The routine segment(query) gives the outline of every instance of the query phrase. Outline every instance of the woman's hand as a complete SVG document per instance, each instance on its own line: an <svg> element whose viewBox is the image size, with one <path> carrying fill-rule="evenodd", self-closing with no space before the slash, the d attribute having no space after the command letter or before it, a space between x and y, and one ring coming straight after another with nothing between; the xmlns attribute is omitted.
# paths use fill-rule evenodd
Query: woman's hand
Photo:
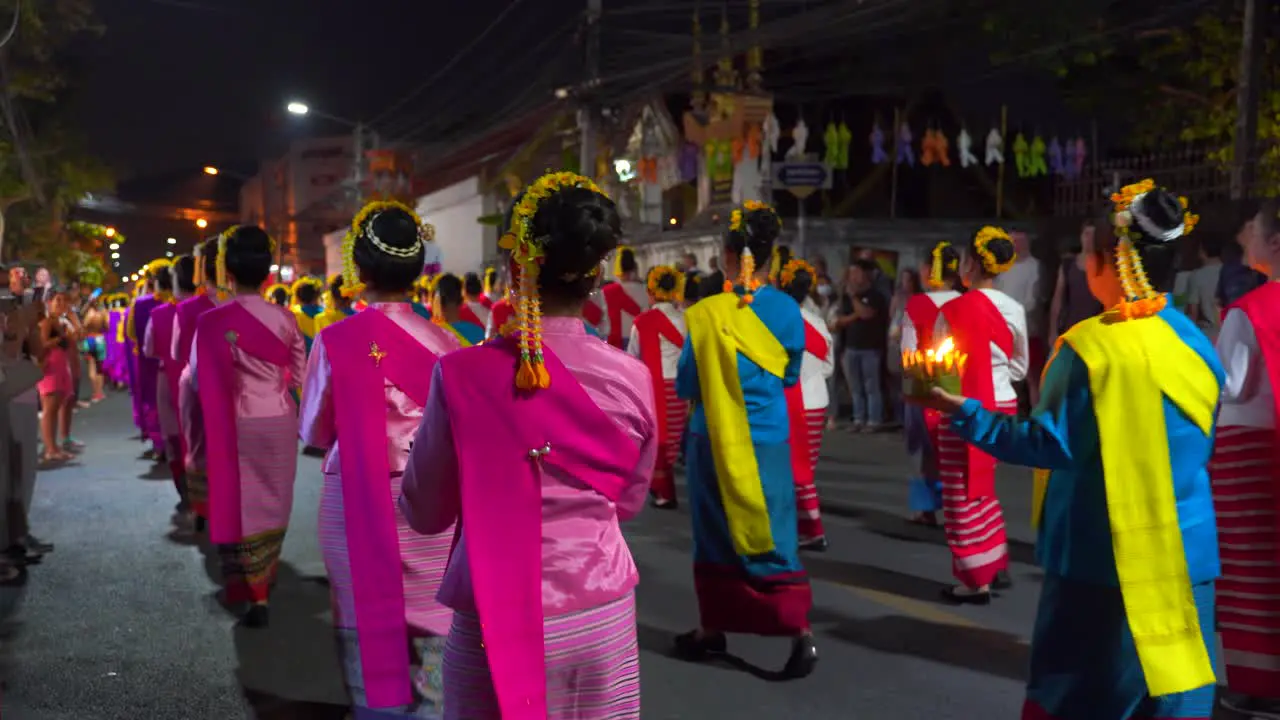
<svg viewBox="0 0 1280 720"><path fill-rule="evenodd" d="M927 408L950 414L958 411L963 405L967 398L949 393L935 386L927 397L905 397L908 402Z"/></svg>

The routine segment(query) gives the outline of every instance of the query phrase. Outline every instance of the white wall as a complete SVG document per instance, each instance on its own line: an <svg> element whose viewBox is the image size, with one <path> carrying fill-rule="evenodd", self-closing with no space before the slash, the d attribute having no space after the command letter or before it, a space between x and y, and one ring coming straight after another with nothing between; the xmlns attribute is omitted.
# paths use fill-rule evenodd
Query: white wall
<svg viewBox="0 0 1280 720"><path fill-rule="evenodd" d="M419 198L415 209L425 222L435 225L436 241L441 254L444 271L459 274L480 271L486 260L496 254L496 229L479 223L478 219L493 212L493 201L481 192L479 177L472 177Z"/></svg>

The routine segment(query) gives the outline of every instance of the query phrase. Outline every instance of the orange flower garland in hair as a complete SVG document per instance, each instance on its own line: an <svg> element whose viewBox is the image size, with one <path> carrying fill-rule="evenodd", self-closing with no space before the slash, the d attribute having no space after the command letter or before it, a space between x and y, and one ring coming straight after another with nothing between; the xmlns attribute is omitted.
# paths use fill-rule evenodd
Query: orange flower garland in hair
<svg viewBox="0 0 1280 720"><path fill-rule="evenodd" d="M740 259L740 270L738 283L744 290L741 300L740 306L749 305L753 300L753 293L764 284L755 277L756 271L756 263L753 253L745 243ZM772 210L771 206L761 202L750 200L745 202L741 208L736 208L731 212L729 228L730 233L739 233L746 236L750 236L750 228L745 221L748 215L756 211ZM724 284L724 292L734 292L734 281L726 280ZM780 216L777 220L780 228L782 224Z"/></svg>
<svg viewBox="0 0 1280 720"><path fill-rule="evenodd" d="M783 288L790 286L794 281L797 273L803 271L807 272L811 278L817 279L817 271L811 264L804 260L799 258L792 258L783 268L780 274L780 283Z"/></svg>
<svg viewBox="0 0 1280 720"><path fill-rule="evenodd" d="M555 194L570 188L582 188L601 195L607 195L590 179L574 173L561 172L544 175L529 186L519 203L513 208L511 224L499 242L499 247L510 252L512 261L519 271L515 318L519 339L520 364L515 379L517 388L524 390L547 389L550 385L550 378L544 364L542 340L542 322L541 303L538 288L538 277L544 258L544 239L533 235L533 222L541 203Z"/></svg>
<svg viewBox="0 0 1280 720"><path fill-rule="evenodd" d="M649 270L647 278L647 289L657 302L681 302L684 298L685 284L686 278L683 272L672 266L656 266ZM675 281L671 290L661 288L661 280L666 277L674 277Z"/></svg>
<svg viewBox="0 0 1280 720"><path fill-rule="evenodd" d="M939 289L945 287L945 272L958 270L958 259L953 259L948 263L945 259L945 250L953 245L949 242L941 241L935 245L932 251L930 268L929 283L932 288Z"/></svg>
<svg viewBox="0 0 1280 720"><path fill-rule="evenodd" d="M1154 289L1145 271L1134 241L1140 235L1131 228L1136 221L1142 227L1143 219L1135 216L1132 208L1142 196L1156 189L1156 183L1151 179L1146 179L1126 186L1110 197L1114 207L1113 223L1119 240L1115 255L1116 270L1124 293L1124 299L1112 311L1124 320L1151 317L1164 309L1167 303L1166 296ZM1199 221L1199 216L1187 211L1188 202L1185 197L1178 197L1184 212L1182 225L1166 234L1166 241L1171 241L1191 232Z"/></svg>

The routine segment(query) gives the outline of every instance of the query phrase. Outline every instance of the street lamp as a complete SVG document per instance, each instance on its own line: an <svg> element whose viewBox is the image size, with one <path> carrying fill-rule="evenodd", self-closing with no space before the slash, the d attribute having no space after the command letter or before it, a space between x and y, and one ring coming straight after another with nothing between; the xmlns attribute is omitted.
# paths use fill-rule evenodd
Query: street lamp
<svg viewBox="0 0 1280 720"><path fill-rule="evenodd" d="M303 102L294 101L287 104L287 111L292 114L302 116L309 114L310 110L309 106Z"/></svg>
<svg viewBox="0 0 1280 720"><path fill-rule="evenodd" d="M366 150L366 134L369 134L369 146L377 150L379 143L377 133L369 130L364 123L314 110L308 104L298 101L287 102L286 108L289 113L298 116L306 116L311 115L349 127L353 130L354 149L352 178L356 187L362 186L364 179L364 162Z"/></svg>
<svg viewBox="0 0 1280 720"><path fill-rule="evenodd" d="M105 235L109 238L116 236L116 231L114 227L108 227L105 231Z"/></svg>
<svg viewBox="0 0 1280 720"><path fill-rule="evenodd" d="M195 221L196 226L201 229L205 229L208 225L208 221L204 218L200 218Z"/></svg>
<svg viewBox="0 0 1280 720"><path fill-rule="evenodd" d="M218 168L213 166L205 166L203 169L204 173L211 176L217 176L220 172Z"/></svg>
<svg viewBox="0 0 1280 720"><path fill-rule="evenodd" d="M111 253L111 257L114 261L115 260L120 258L120 253L118 252L113 252Z"/></svg>
<svg viewBox="0 0 1280 720"><path fill-rule="evenodd" d="M108 246L110 250L117 250L121 247L118 243L112 243Z"/></svg>
<svg viewBox="0 0 1280 720"><path fill-rule="evenodd" d="M167 244L172 245L176 245L177 243L177 239L172 237L171 237L167 239Z"/></svg>

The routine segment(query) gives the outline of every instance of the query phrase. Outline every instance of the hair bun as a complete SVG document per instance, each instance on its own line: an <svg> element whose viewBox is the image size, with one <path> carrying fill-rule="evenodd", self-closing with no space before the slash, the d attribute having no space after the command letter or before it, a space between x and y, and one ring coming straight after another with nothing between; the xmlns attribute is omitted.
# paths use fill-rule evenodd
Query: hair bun
<svg viewBox="0 0 1280 720"><path fill-rule="evenodd" d="M273 242L267 233L261 228L257 226L238 226L228 239L228 252L245 255L273 255Z"/></svg>
<svg viewBox="0 0 1280 720"><path fill-rule="evenodd" d="M370 239L376 238L377 242L372 243L378 250L394 257L416 257L425 251L423 244L433 239L433 229L424 223L420 225L418 219L399 207L393 207L377 212L367 219L361 230ZM401 251L404 255L384 252L383 247Z"/></svg>
<svg viewBox="0 0 1280 720"><path fill-rule="evenodd" d="M1183 236L1187 231L1184 206L1179 198L1163 188L1156 188L1137 197L1128 209L1133 221L1129 229L1133 241L1139 245L1171 242Z"/></svg>

